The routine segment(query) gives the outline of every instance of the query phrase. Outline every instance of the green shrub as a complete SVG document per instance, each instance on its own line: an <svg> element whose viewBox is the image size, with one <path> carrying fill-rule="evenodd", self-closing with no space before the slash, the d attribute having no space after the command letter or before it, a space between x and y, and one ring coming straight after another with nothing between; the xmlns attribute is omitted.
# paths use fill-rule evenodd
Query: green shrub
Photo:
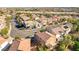
<svg viewBox="0 0 79 59"><path fill-rule="evenodd" d="M7 35L8 31L8 28L6 27L2 29L0 33L2 36Z"/></svg>
<svg viewBox="0 0 79 59"><path fill-rule="evenodd" d="M74 48L75 51L79 51L79 42L77 41L75 41Z"/></svg>
<svg viewBox="0 0 79 59"><path fill-rule="evenodd" d="M15 39L18 40L20 39L20 36L15 36Z"/></svg>

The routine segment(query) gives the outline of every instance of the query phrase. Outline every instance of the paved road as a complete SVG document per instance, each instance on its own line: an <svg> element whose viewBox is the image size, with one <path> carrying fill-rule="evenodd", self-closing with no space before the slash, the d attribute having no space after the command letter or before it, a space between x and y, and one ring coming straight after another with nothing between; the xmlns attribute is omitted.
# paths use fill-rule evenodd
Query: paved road
<svg viewBox="0 0 79 59"><path fill-rule="evenodd" d="M69 15L79 15L79 13L75 12L54 12L50 11L52 12L44 11L46 12L42 11L44 12L40 11L18 11L15 13L30 13L34 14L32 13L37 14L54 14L58 15L56 14L60 15L62 14Z"/></svg>
<svg viewBox="0 0 79 59"><path fill-rule="evenodd" d="M35 33L31 30L29 30L23 29L25 30L20 30L14 26L16 25L15 20L16 19L12 19L11 24L11 29L10 36L15 38L17 36L21 36L19 37L24 38L29 36L33 36L34 34Z"/></svg>

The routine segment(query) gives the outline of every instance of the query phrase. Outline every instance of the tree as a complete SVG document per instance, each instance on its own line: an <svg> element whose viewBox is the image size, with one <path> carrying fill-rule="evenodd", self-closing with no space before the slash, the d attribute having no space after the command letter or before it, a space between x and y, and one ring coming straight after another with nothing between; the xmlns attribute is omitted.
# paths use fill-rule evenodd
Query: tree
<svg viewBox="0 0 79 59"><path fill-rule="evenodd" d="M40 30L40 32L45 32L46 30L43 26Z"/></svg>
<svg viewBox="0 0 79 59"><path fill-rule="evenodd" d="M66 50L65 49L65 44L62 43L64 42L60 42L59 47L58 45L57 50L62 51Z"/></svg>
<svg viewBox="0 0 79 59"><path fill-rule="evenodd" d="M77 20L76 25L77 23L77 27L76 31L79 31L79 20Z"/></svg>
<svg viewBox="0 0 79 59"><path fill-rule="evenodd" d="M69 22L73 24L72 30L74 33L74 31L78 32L79 30L79 20L77 19L67 19L67 22Z"/></svg>
<svg viewBox="0 0 79 59"><path fill-rule="evenodd" d="M47 17L48 18L52 16L49 14L45 14L43 15Z"/></svg>
<svg viewBox="0 0 79 59"><path fill-rule="evenodd" d="M68 22L74 24L76 21L76 19L69 18L65 20Z"/></svg>
<svg viewBox="0 0 79 59"><path fill-rule="evenodd" d="M4 27L6 28L4 28L0 31L0 35L2 35L6 40L8 38L8 34L7 36L8 32L8 28Z"/></svg>
<svg viewBox="0 0 79 59"><path fill-rule="evenodd" d="M7 35L8 31L8 28L3 28L0 33L2 36L5 35Z"/></svg>
<svg viewBox="0 0 79 59"><path fill-rule="evenodd" d="M7 16L6 19L8 21L12 20L13 17L10 15L11 16Z"/></svg>
<svg viewBox="0 0 79 59"><path fill-rule="evenodd" d="M37 46L37 50L40 51L47 51L49 49L44 45L40 45L42 46Z"/></svg>
<svg viewBox="0 0 79 59"><path fill-rule="evenodd" d="M66 49L71 45L71 47L74 43L72 39L72 36L70 35L65 35L64 38L65 45Z"/></svg>
<svg viewBox="0 0 79 59"><path fill-rule="evenodd" d="M64 35L63 38L63 40L59 42L58 49L58 50L62 50L60 51L65 50L69 49L69 46L73 46L74 42L73 43L72 36L70 35Z"/></svg>
<svg viewBox="0 0 79 59"><path fill-rule="evenodd" d="M61 18L59 22L63 22L67 20L64 18L62 18L62 20Z"/></svg>
<svg viewBox="0 0 79 59"><path fill-rule="evenodd" d="M22 27L23 25L22 20L20 16L16 16L18 17L16 18L18 26L16 27Z"/></svg>
<svg viewBox="0 0 79 59"><path fill-rule="evenodd" d="M20 36L15 36L16 41L17 40L20 40Z"/></svg>
<svg viewBox="0 0 79 59"><path fill-rule="evenodd" d="M75 41L74 48L75 51L79 51L79 42L77 41Z"/></svg>
<svg viewBox="0 0 79 59"><path fill-rule="evenodd" d="M72 28L73 33L75 31L76 31L78 26L75 24L74 24Z"/></svg>
<svg viewBox="0 0 79 59"><path fill-rule="evenodd" d="M12 16L7 16L6 19L6 24L9 28L9 24L12 19Z"/></svg>

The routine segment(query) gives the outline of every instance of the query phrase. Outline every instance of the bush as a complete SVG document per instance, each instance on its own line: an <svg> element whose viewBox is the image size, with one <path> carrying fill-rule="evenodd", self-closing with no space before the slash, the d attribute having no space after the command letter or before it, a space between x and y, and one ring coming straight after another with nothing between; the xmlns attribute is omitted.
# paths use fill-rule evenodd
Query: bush
<svg viewBox="0 0 79 59"><path fill-rule="evenodd" d="M45 45L43 46L37 46L37 50L40 51L47 51L48 49Z"/></svg>
<svg viewBox="0 0 79 59"><path fill-rule="evenodd" d="M20 39L20 36L16 36L15 39L18 40Z"/></svg>
<svg viewBox="0 0 79 59"><path fill-rule="evenodd" d="M73 46L74 44L73 37L70 35L64 35L63 38L63 40L59 42L59 44L57 48L57 50L61 51L70 49L69 46Z"/></svg>
<svg viewBox="0 0 79 59"><path fill-rule="evenodd" d="M7 29L6 27L2 29L0 33L2 36L7 35L8 31L8 27Z"/></svg>
<svg viewBox="0 0 79 59"><path fill-rule="evenodd" d="M75 41L74 48L75 51L79 51L79 42L77 41Z"/></svg>
<svg viewBox="0 0 79 59"><path fill-rule="evenodd" d="M40 31L41 32L45 32L47 30L45 28L41 28Z"/></svg>

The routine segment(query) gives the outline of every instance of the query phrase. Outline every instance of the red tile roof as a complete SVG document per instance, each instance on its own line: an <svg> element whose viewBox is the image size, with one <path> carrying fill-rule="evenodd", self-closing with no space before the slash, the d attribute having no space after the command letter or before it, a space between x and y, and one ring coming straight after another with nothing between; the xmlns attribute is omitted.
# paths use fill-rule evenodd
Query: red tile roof
<svg viewBox="0 0 79 59"><path fill-rule="evenodd" d="M37 36L42 40L45 42L47 41L50 36L51 35L46 34L48 33L43 32L39 32L35 34Z"/></svg>
<svg viewBox="0 0 79 59"><path fill-rule="evenodd" d="M6 41L6 39L4 39L4 38L0 36L0 45Z"/></svg>
<svg viewBox="0 0 79 59"><path fill-rule="evenodd" d="M14 40L14 41L11 46L9 50L10 51L30 51L31 40L29 39L22 39L20 40Z"/></svg>
<svg viewBox="0 0 79 59"><path fill-rule="evenodd" d="M10 48L9 47L9 51L17 51L18 49L18 48L20 41L16 40L12 43L12 44Z"/></svg>
<svg viewBox="0 0 79 59"><path fill-rule="evenodd" d="M20 42L19 47L18 45L18 50L25 51L30 51L31 41L30 39L22 39Z"/></svg>

